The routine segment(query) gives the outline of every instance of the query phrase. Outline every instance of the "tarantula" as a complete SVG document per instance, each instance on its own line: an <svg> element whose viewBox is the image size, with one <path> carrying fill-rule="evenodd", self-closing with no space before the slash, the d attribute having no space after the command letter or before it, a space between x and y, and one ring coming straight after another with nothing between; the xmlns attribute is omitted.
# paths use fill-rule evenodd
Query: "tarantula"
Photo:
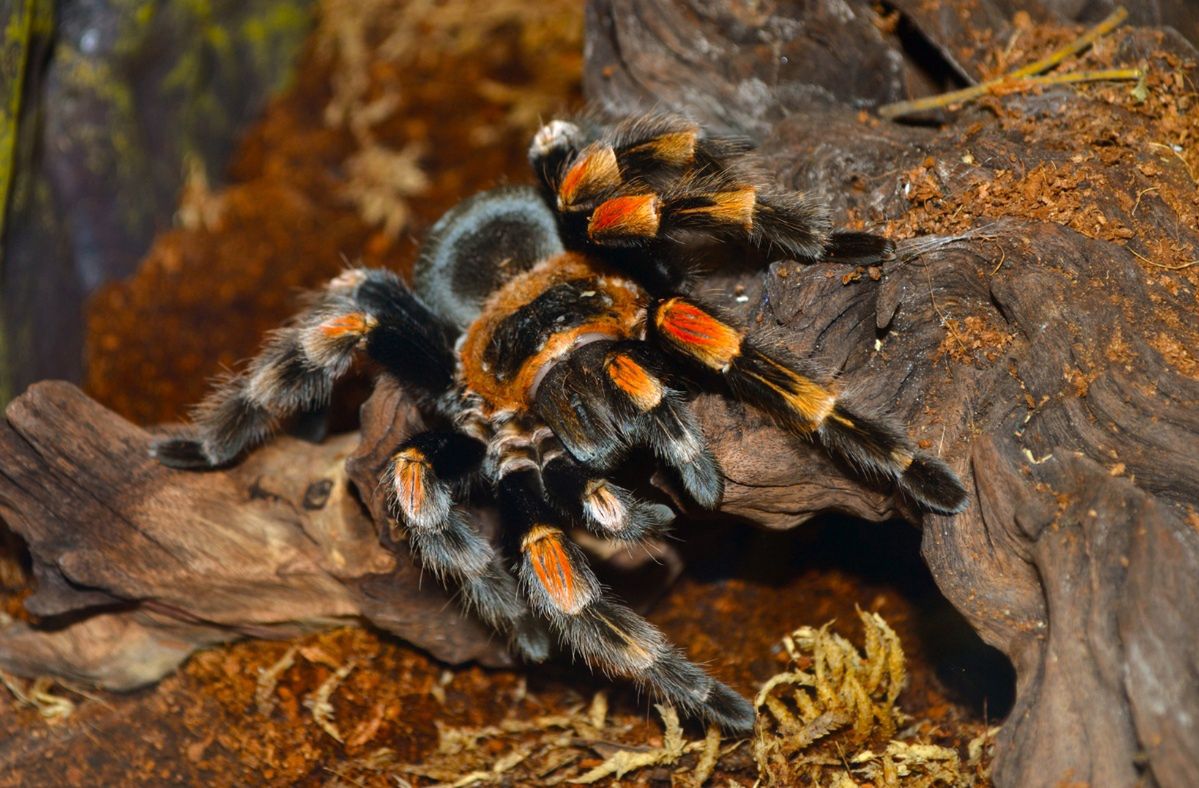
<svg viewBox="0 0 1199 788"><path fill-rule="evenodd" d="M882 257L892 253L888 240L864 233L832 233L825 209L812 197L778 188L748 142L712 134L679 115L651 115L604 126L553 121L536 134L528 155L541 187L503 187L471 197L439 220L422 248L411 289L389 270L352 269L332 280L290 324L272 333L260 353L197 406L193 433L159 440L151 450L162 463L183 469L224 466L271 433L281 419L323 405L359 349L418 400L436 429L413 435L396 447L384 474L390 512L404 529L415 560L458 588L465 602L530 662L548 657L552 635L591 665L637 682L689 713L737 734L753 729L752 704L693 664L661 632L607 593L565 531L576 524L602 537L633 543L661 533L674 516L670 508L643 500L608 478L632 451L649 451L675 472L687 495L700 507L715 508L723 495L723 476L686 401L687 391L716 387L767 412L785 429L817 443L863 475L889 481L919 506L937 513L957 513L967 500L963 485L942 461L917 452L903 430L883 416L847 401L799 359L748 332L694 295L688 254L703 245L730 256L753 250L806 260ZM501 512L506 544L499 552L473 528L460 501L480 478L490 486Z"/></svg>

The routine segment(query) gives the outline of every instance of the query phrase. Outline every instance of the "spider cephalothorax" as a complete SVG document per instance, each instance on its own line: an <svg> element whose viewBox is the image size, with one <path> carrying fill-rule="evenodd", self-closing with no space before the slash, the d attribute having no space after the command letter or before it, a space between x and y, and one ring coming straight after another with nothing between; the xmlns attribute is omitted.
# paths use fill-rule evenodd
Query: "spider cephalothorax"
<svg viewBox="0 0 1199 788"><path fill-rule="evenodd" d="M153 447L161 462L178 467L211 467L231 462L286 417L321 406L360 348L420 401L437 429L413 435L396 448L383 477L393 514L419 562L459 589L466 604L497 630L529 661L547 658L551 634L592 665L634 679L685 711L737 733L752 728L755 712L743 698L690 662L652 626L606 593L566 531L577 525L606 538L636 542L660 533L674 516L668 507L643 501L608 478L630 452L647 448L675 472L688 496L704 508L716 507L723 495L723 476L685 399L685 391L713 386L762 409L793 434L814 440L860 473L886 482L927 510L952 514L966 503L961 483L942 461L918 453L903 431L879 414L857 407L781 348L752 336L694 295L685 254L701 245L739 254L750 248L813 261L825 257L878 258L891 253L887 240L861 233L830 233L823 209L810 198L772 185L761 162L743 141L711 135L678 115L653 115L593 129L555 120L536 135L529 155L542 187L497 189L468 199L439 220L424 247L415 272L415 292L386 270L353 269L334 279L291 324L272 333L262 352L197 408L194 436L165 439ZM499 550L476 532L458 495L481 476L500 507L507 539Z"/></svg>

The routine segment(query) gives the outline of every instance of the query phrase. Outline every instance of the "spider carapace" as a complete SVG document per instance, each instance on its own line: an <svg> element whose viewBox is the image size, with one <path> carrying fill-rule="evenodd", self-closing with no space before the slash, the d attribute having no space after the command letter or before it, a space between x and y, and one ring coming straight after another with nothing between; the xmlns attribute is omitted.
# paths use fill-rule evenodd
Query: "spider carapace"
<svg viewBox="0 0 1199 788"><path fill-rule="evenodd" d="M323 406L360 349L418 400L436 429L411 436L395 449L383 476L396 527L404 529L415 560L458 590L465 605L501 633L529 662L546 659L554 639L607 673L630 678L686 712L737 734L753 729L755 711L745 699L688 660L663 634L605 591L567 532L575 526L631 544L661 533L674 517L670 507L640 499L608 478L632 451L648 451L670 468L694 503L711 509L721 502L724 477L686 400L688 392L712 387L760 408L793 434L816 442L856 472L889 485L925 510L952 514L965 506L965 488L943 461L917 452L903 430L880 414L855 405L784 349L752 335L694 294L699 278L687 263L697 248L817 261L828 256L879 259L892 253L889 242L872 234L831 232L824 208L810 197L775 186L761 158L742 140L713 135L679 115L650 115L603 126L554 121L538 131L528 154L541 186L500 188L468 199L439 220L422 249L411 288L387 270L351 269L329 283L291 323L271 334L259 355L214 390L196 410L193 433L157 441L152 452L167 466L194 468L227 465L289 416ZM499 503L506 539L496 548L473 528L463 499L481 488Z"/></svg>

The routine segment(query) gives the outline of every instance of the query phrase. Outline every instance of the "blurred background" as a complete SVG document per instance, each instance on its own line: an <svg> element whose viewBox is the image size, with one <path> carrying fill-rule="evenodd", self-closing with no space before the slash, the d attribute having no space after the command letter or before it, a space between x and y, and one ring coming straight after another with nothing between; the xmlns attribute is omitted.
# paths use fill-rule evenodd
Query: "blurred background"
<svg viewBox="0 0 1199 788"><path fill-rule="evenodd" d="M573 0L471 2L422 0L194 0L187 2L17 0L1 8L0 215L4 217L0 283L0 403L38 379L80 380L101 402L143 423L178 418L181 406L196 399L209 375L251 352L260 333L290 312L296 289L319 283L348 259L403 268L414 252L414 237L460 196L510 178L524 178L524 142L542 117L580 104L583 5Z"/></svg>

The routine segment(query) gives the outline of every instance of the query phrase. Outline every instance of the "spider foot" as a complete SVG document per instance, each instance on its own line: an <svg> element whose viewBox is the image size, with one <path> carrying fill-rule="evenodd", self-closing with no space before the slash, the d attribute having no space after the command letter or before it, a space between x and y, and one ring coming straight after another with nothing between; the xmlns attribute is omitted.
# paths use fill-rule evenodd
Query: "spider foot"
<svg viewBox="0 0 1199 788"><path fill-rule="evenodd" d="M521 586L533 609L545 617L563 642L592 667L611 675L629 678L692 717L714 723L730 734L743 735L752 731L755 717L751 704L683 656L657 628L625 606L607 596L577 547L555 526L538 523L528 529L520 544L522 557L518 570Z"/></svg>
<svg viewBox="0 0 1199 788"><path fill-rule="evenodd" d="M190 438L172 437L155 440L150 447L150 455L164 465L172 468L188 470L202 470L215 468L219 464L214 462L206 450L202 441Z"/></svg>
<svg viewBox="0 0 1199 788"><path fill-rule="evenodd" d="M664 534L674 519L674 513L669 507L640 500L628 490L588 470L567 455L559 453L542 462L542 475L547 493L555 502L561 511L573 520L581 523L590 531L601 537L634 543Z"/></svg>

